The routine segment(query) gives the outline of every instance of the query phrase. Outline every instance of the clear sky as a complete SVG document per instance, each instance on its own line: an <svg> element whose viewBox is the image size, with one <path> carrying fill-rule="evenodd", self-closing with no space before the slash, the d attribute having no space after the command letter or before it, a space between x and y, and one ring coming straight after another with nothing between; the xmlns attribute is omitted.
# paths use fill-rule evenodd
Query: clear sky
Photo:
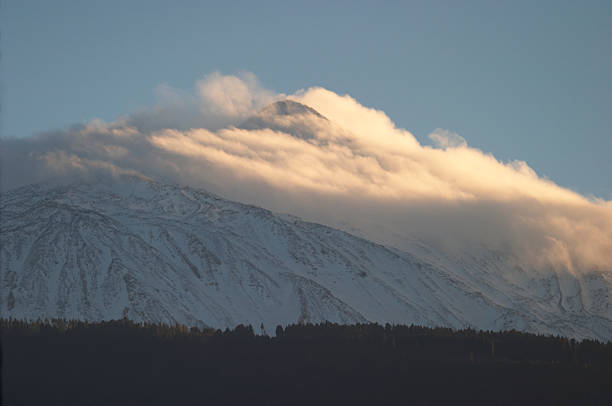
<svg viewBox="0 0 612 406"><path fill-rule="evenodd" d="M286 93L317 85L355 97L361 104L385 111L397 125L412 132L423 143L436 127L458 132L471 145L504 160L523 159L540 174L584 194L612 198L612 1L508 1L385 2L251 1L246 2L164 1L50 1L4 0L0 3L2 114L2 136L20 137L97 118L108 121L155 103L154 90L160 83L191 91L196 80L216 70L226 74L252 71L267 88Z"/></svg>

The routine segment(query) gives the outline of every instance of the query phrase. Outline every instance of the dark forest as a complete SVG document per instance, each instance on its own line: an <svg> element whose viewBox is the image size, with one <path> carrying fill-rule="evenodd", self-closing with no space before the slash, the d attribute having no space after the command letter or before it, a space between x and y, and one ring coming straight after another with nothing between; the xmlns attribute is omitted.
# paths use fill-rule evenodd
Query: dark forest
<svg viewBox="0 0 612 406"><path fill-rule="evenodd" d="M593 404L612 405L612 344L522 333L516 331L498 332L374 324L340 325L331 323L294 325L277 328L273 336L255 334L252 327L241 325L232 330L210 330L155 324L139 324L126 320L93 323L57 320L32 322L0 320L2 343L2 399L4 405L60 404L67 405L239 405L291 405L338 404L356 405L449 404Z"/></svg>

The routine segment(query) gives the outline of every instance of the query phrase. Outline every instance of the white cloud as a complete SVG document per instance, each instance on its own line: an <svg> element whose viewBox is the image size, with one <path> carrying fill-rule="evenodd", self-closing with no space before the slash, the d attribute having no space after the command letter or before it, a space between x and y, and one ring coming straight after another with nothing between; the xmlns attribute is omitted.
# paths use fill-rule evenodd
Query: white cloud
<svg viewBox="0 0 612 406"><path fill-rule="evenodd" d="M509 248L532 266L559 266L573 270L612 269L612 202L587 198L540 177L523 161L501 162L491 155L470 147L460 135L437 128L430 136L438 148L422 145L407 131L399 128L381 111L362 106L354 99L317 87L297 92L288 98L311 106L329 120L307 112L296 116L271 118L271 128L265 128L265 116L249 129L234 127L267 104L286 96L262 89L253 75L229 76L213 73L197 83L195 94L183 93L168 87L159 88L160 102L155 109L130 115L108 124L96 121L80 127L27 139L2 141L3 187L8 188L55 175L74 176L104 171L114 173L140 173L153 178L207 188L224 196L333 225L349 224L362 230L369 238L403 248L415 237L454 251L470 250L476 247Z"/></svg>
<svg viewBox="0 0 612 406"><path fill-rule="evenodd" d="M444 129L437 128L433 132L429 134L429 138L439 147L443 149L467 147L467 143L465 139L456 133Z"/></svg>
<svg viewBox="0 0 612 406"><path fill-rule="evenodd" d="M238 76L229 75L225 75L215 72L198 81L196 85L201 104L200 108L205 115L219 116L233 118L245 118L278 99L278 95L261 87L256 77L251 73L246 72Z"/></svg>

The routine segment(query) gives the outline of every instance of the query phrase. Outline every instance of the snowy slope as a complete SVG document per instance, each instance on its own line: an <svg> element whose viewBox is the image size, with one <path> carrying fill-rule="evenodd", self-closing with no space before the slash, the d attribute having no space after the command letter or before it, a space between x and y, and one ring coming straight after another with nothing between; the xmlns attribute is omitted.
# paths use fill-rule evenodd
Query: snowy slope
<svg viewBox="0 0 612 406"><path fill-rule="evenodd" d="M175 322L199 326L227 327L245 322L272 332L277 324L329 321L348 323L368 321L489 329L518 329L541 333L554 333L580 338L612 339L612 274L603 272L576 275L524 268L519 260L507 254L485 250L477 255L449 256L416 242L411 252L397 251L328 227L227 200L197 189L163 184L134 176L94 183L81 182L63 186L31 185L1 195L1 225L0 314L4 317L28 318L55 317L97 320L127 317L138 321Z"/></svg>

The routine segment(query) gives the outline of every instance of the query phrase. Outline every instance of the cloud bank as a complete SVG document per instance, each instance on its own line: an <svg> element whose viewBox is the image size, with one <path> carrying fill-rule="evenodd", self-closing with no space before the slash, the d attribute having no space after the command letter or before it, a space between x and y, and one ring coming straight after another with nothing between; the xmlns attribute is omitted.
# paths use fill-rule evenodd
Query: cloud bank
<svg viewBox="0 0 612 406"><path fill-rule="evenodd" d="M155 179L206 188L223 196L358 232L368 238L408 250L416 239L441 247L451 254L484 249L504 249L523 259L528 266L562 268L573 272L612 269L612 202L585 197L539 176L523 161L501 162L491 155L469 146L464 138L450 131L437 128L430 136L436 147L422 145L407 131L397 127L384 112L363 106L350 96L337 94L319 87L299 91L289 96L266 90L250 72L233 77L214 73L197 82L193 92L185 92L165 86L158 87L158 105L152 109L131 114L110 123L95 121L60 131L50 132L23 139L5 139L1 140L2 186L4 190L55 177L69 179L100 174L141 174ZM285 98L298 103L266 108L271 103Z"/></svg>

